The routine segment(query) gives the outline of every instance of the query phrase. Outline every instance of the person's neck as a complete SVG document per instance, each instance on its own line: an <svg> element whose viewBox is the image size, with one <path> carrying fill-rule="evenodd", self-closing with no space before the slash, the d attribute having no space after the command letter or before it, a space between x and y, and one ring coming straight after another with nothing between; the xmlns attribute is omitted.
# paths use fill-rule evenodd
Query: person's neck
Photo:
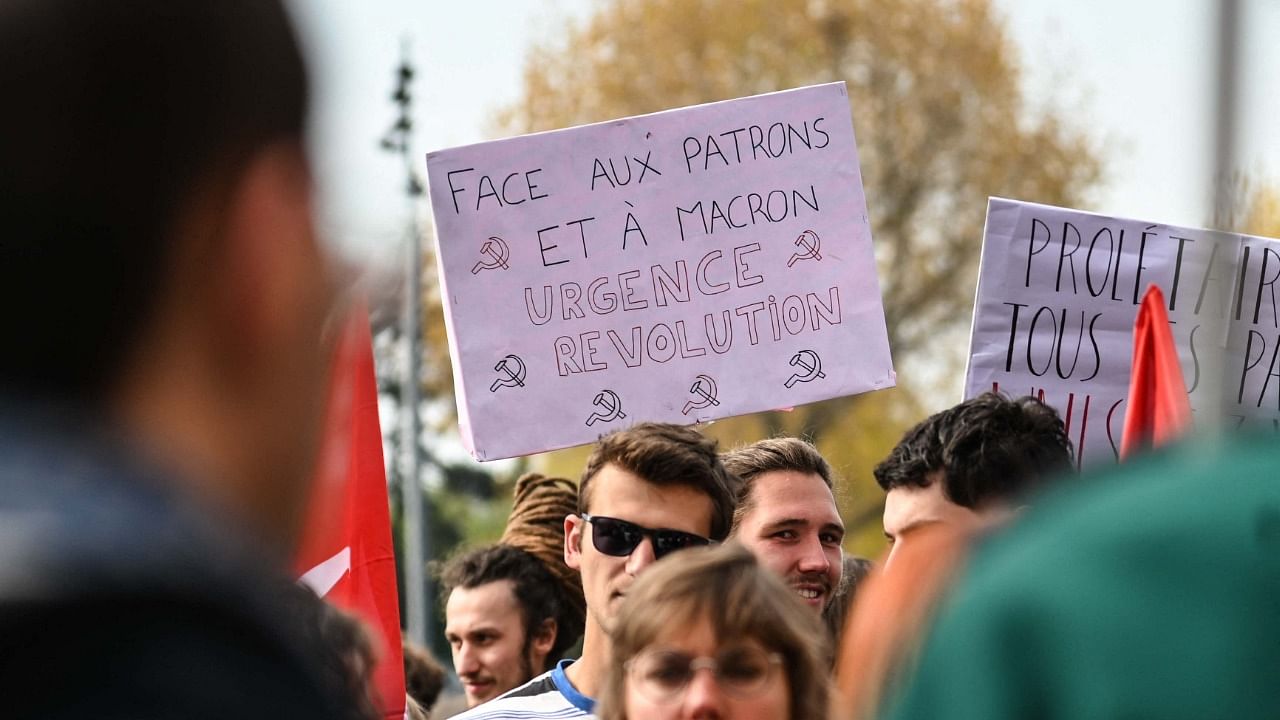
<svg viewBox="0 0 1280 720"><path fill-rule="evenodd" d="M112 421L148 463L161 470L174 489L193 501L255 536L253 542L272 554L274 560L289 556L291 545L273 530L270 520L254 499L256 482L246 450L248 443L237 431L246 424L234 412L237 404L212 380L213 376L199 359L162 346L147 354L125 373L112 394L109 411Z"/></svg>
<svg viewBox="0 0 1280 720"><path fill-rule="evenodd" d="M566 668L565 674L576 690L584 696L594 699L598 697L604 673L609 661L611 644L607 634L589 614L584 636L582 656Z"/></svg>

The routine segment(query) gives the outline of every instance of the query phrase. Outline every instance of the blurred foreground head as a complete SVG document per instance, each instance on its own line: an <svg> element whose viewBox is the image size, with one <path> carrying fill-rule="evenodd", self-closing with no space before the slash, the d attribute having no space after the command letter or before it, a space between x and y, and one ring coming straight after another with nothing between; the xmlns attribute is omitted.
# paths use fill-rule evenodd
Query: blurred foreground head
<svg viewBox="0 0 1280 720"><path fill-rule="evenodd" d="M1010 528L977 546L923 646L915 674L885 703L884 719L948 718L955 720L1004 720L1018 718L1118 720L1139 717L1186 720L1210 717L1261 719L1277 717L1276 683L1280 673L1280 484L1280 447L1272 433L1173 447L1125 463L1042 499Z"/></svg>
<svg viewBox="0 0 1280 720"><path fill-rule="evenodd" d="M356 720L377 720L380 716L371 673L378 660L373 632L357 615L345 611L325 601L306 585L297 582L284 598L289 613L300 625L314 651L325 683L333 688L339 688L356 701Z"/></svg>
<svg viewBox="0 0 1280 720"><path fill-rule="evenodd" d="M838 658L834 716L847 720L861 720L877 717L883 703L914 670L920 643L927 634L937 607L943 602L952 578L962 567L971 538L965 529L944 523L935 523L908 530L893 562L874 569L860 589L837 651Z"/></svg>
<svg viewBox="0 0 1280 720"><path fill-rule="evenodd" d="M827 642L817 615L807 608L776 574L762 567L750 551L732 543L726 546L680 552L639 578L624 601L612 633L613 657L604 682L599 716L602 720L688 718L797 720L826 717L828 705Z"/></svg>
<svg viewBox="0 0 1280 720"><path fill-rule="evenodd" d="M91 417L131 437L157 463L174 471L202 503L216 505L282 548L295 536L316 433L326 359L319 342L332 291L311 218L311 179L302 146L308 89L303 61L282 5L273 0L121 0L92 4L73 0L8 0L0 5L0 168L0 305L11 309L7 330L10 349L0 355L0 398Z"/></svg>
<svg viewBox="0 0 1280 720"><path fill-rule="evenodd" d="M998 521L1047 481L1072 469L1073 448L1057 410L1030 396L1012 400L998 393L988 392L931 416L907 432L888 457L873 470L878 483L887 492L884 516L884 532L894 546L888 559L891 563L900 539L912 529L939 522L969 530Z"/></svg>

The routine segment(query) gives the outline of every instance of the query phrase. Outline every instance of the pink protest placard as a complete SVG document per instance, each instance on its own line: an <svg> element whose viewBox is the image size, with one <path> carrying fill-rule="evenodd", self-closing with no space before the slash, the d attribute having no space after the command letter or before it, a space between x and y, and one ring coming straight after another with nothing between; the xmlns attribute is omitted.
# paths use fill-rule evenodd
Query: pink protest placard
<svg viewBox="0 0 1280 720"><path fill-rule="evenodd" d="M592 442L601 434L645 420L690 423L806 403L893 386L894 378L845 84L833 83L428 153L427 166L462 437L473 457L486 461Z"/></svg>

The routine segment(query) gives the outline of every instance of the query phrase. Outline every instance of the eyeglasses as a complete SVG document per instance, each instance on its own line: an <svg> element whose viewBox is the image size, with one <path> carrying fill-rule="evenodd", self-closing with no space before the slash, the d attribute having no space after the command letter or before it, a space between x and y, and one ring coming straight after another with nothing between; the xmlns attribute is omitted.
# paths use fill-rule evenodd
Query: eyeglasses
<svg viewBox="0 0 1280 720"><path fill-rule="evenodd" d="M592 543L596 550L606 555L617 557L628 557L639 545L645 536L651 539L655 558L660 558L672 552L690 547L705 546L712 544L710 540L699 535L671 529L652 529L619 519L582 513L581 517L593 526Z"/></svg>
<svg viewBox="0 0 1280 720"><path fill-rule="evenodd" d="M737 645L722 650L714 657L693 657L681 652L670 650L655 650L642 653L623 664L638 692L657 703L673 702L682 696L696 673L703 668L711 670L719 686L725 691L744 700L759 695L769 683L777 666L781 665L781 656L752 645Z"/></svg>

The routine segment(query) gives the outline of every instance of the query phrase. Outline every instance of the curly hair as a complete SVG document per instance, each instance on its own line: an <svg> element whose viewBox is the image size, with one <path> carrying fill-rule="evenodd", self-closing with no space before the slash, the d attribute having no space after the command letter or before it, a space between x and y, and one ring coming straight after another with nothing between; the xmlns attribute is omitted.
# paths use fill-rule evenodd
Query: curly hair
<svg viewBox="0 0 1280 720"><path fill-rule="evenodd" d="M612 659L605 675L598 711L599 720L625 720L625 663L664 636L697 623L709 623L718 641L752 638L781 656L789 685L791 718L827 718L830 688L828 639L819 619L775 574L762 567L751 552L734 542L720 547L693 549L674 554L640 576L625 597L612 633Z"/></svg>
<svg viewBox="0 0 1280 720"><path fill-rule="evenodd" d="M934 415L909 430L887 458L873 469L877 482L886 491L900 487L928 487L934 480L934 473L940 471L945 495L954 503L971 509L980 508L990 501L1015 498L1039 486L1045 478L1070 471L1073 466L1073 448L1057 410L1034 397L1026 396L1014 400L993 392L987 392Z"/></svg>
<svg viewBox="0 0 1280 720"><path fill-rule="evenodd" d="M418 708L426 715L435 704L443 689L448 674L427 648L412 641L406 635L402 639L402 649L406 694L418 704Z"/></svg>
<svg viewBox="0 0 1280 720"><path fill-rule="evenodd" d="M466 551L450 559L439 572L441 588L441 608L446 606L450 595L456 587L470 589L494 582L506 580L513 582L513 596L522 609L524 623L526 652L538 630L549 618L557 622L556 639L547 656L543 670L548 670L577 639L573 633L560 627L563 611L563 601L557 580L546 566L534 556L518 548L500 543Z"/></svg>
<svg viewBox="0 0 1280 720"><path fill-rule="evenodd" d="M334 708L349 720L378 720L381 716L375 696L376 691L372 683L373 670L378 661L373 632L358 615L341 609L319 597L310 587L300 582L285 587L282 596L283 606L314 660L327 688L337 695L330 700L340 700L344 703Z"/></svg>
<svg viewBox="0 0 1280 720"><path fill-rule="evenodd" d="M667 486L679 485L691 487L705 493L714 504L710 539L721 542L728 536L736 503L735 482L725 468L717 452L717 441L704 435L693 428L671 424L649 422L611 433L600 438L588 460L579 486L578 513L589 512L591 480L605 465L612 463L654 485Z"/></svg>

